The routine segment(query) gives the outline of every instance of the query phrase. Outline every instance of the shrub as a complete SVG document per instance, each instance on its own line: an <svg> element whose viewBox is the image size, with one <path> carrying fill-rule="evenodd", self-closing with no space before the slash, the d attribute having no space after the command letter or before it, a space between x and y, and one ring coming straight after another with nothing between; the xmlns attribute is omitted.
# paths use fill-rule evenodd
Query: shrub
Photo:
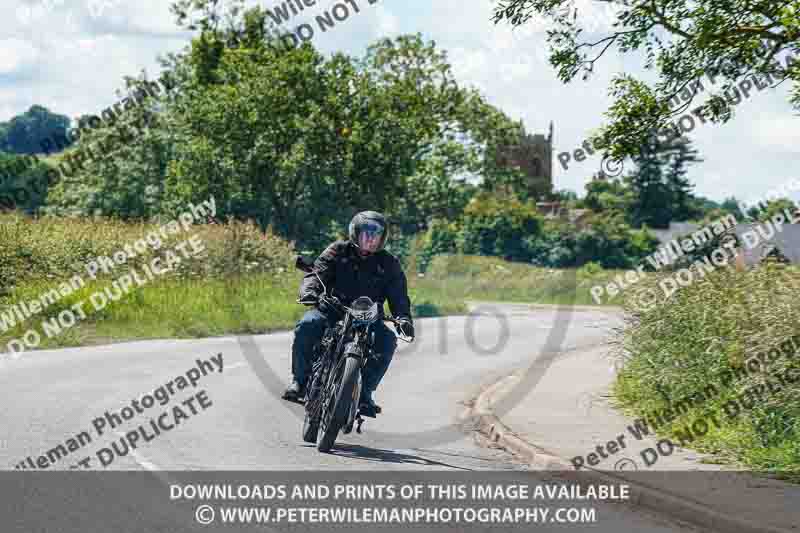
<svg viewBox="0 0 800 533"><path fill-rule="evenodd" d="M606 269L626 269L634 267L657 247L658 241L647 229L635 230L625 223L621 214L602 215L598 214L585 219L582 228L578 229L574 226L563 222L551 221L547 223L540 237L533 238L528 246L532 256L531 261L536 265L554 268L563 268L581 266L588 262L594 262Z"/></svg>
<svg viewBox="0 0 800 533"><path fill-rule="evenodd" d="M584 229L578 232L576 239L576 257L580 264L589 261L596 261L604 268L632 268L654 250L658 242L656 238L646 230L634 230L624 221L622 215L617 214L610 216L595 215L589 218Z"/></svg>
<svg viewBox="0 0 800 533"><path fill-rule="evenodd" d="M426 272L427 269L434 257L444 254L451 254L456 253L456 241L458 237L459 228L457 224L438 219L436 219L431 222L427 231L422 234L419 245L419 251L416 260L417 268L419 272Z"/></svg>
<svg viewBox="0 0 800 533"><path fill-rule="evenodd" d="M540 234L543 220L537 211L534 202L523 202L511 195L481 193L471 200L465 209L460 222L456 243L460 253L478 255L499 256L512 261L531 261L531 252L528 245L531 238Z"/></svg>
<svg viewBox="0 0 800 533"><path fill-rule="evenodd" d="M576 256L576 230L572 226L559 222L547 222L541 235L528 239L528 247L531 253L531 262L538 266L554 268L564 268L574 266L578 263Z"/></svg>
<svg viewBox="0 0 800 533"><path fill-rule="evenodd" d="M391 253L397 257L404 266L408 265L409 256L412 252L413 242L415 239L415 235L407 234L401 232L393 229L389 239L386 245L386 249Z"/></svg>
<svg viewBox="0 0 800 533"><path fill-rule="evenodd" d="M598 263L590 261L583 265L578 271L578 275L581 276L591 277L602 272L604 268Z"/></svg>

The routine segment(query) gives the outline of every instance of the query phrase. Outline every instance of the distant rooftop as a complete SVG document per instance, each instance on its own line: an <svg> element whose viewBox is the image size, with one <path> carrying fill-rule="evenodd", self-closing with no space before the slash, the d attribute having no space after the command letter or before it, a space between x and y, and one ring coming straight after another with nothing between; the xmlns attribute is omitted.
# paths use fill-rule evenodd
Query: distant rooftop
<svg viewBox="0 0 800 533"><path fill-rule="evenodd" d="M751 266L758 263L775 248L794 265L800 263L800 224L787 224L780 227L782 231L776 231L774 235L770 239L764 240L761 235L757 233L761 241L751 249L743 249L743 258L746 265ZM749 231L755 231L756 224L742 223L734 227L733 230L740 239L743 234ZM768 232L765 227L764 232Z"/></svg>
<svg viewBox="0 0 800 533"><path fill-rule="evenodd" d="M658 229L648 228L654 235L662 245L669 242L688 233L691 233L699 229L699 225L687 222L671 222L668 229Z"/></svg>

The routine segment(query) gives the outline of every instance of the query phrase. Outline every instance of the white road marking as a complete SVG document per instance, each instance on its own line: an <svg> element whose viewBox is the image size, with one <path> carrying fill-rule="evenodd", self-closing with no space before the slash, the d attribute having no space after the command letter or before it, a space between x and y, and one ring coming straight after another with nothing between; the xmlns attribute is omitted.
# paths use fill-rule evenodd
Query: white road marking
<svg viewBox="0 0 800 533"><path fill-rule="evenodd" d="M152 472L156 472L162 470L160 467L149 461L134 449L130 449L129 453L136 463L144 469ZM232 370L236 368L248 366L246 362L239 362L226 366L223 370ZM121 438L125 438L125 434L115 430L116 435Z"/></svg>

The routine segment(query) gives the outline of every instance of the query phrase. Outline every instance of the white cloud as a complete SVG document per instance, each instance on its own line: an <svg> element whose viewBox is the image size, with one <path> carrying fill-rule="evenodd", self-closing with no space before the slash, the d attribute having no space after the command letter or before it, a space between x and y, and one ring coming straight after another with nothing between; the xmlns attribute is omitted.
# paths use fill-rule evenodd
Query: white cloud
<svg viewBox="0 0 800 533"><path fill-rule="evenodd" d="M399 30L400 25L397 17L385 9L379 9L375 11L378 22L377 27L377 32L381 35L388 36L397 34Z"/></svg>
<svg viewBox="0 0 800 533"><path fill-rule="evenodd" d="M0 3L0 36L9 35L0 47L0 77L4 87L14 88L10 97L0 92L0 120L6 120L36 104L45 105L53 111L73 117L86 113L94 113L117 101L116 91L123 87L123 76L137 76L143 68L152 76L161 70L156 59L159 54L180 50L188 43L188 32L179 32L167 10L169 2L158 0L112 0L106 9L95 9L93 18L86 0L41 0L24 3L18 0ZM27 24L19 24L16 18L17 9L40 6L35 19L31 18Z"/></svg>
<svg viewBox="0 0 800 533"><path fill-rule="evenodd" d="M39 57L39 52L33 44L27 41L16 38L11 38L0 40L0 77L12 76L17 75L26 70L33 70Z"/></svg>
<svg viewBox="0 0 800 533"><path fill-rule="evenodd" d="M752 142L761 149L770 152L782 152L790 154L800 155L800 144L798 144L798 132L800 132L800 118L797 114L793 115L770 113L760 113L754 121L751 137ZM800 170L795 168L796 172Z"/></svg>
<svg viewBox="0 0 800 533"><path fill-rule="evenodd" d="M90 33L136 34L157 36L161 35L170 36L179 35L182 31L174 24L174 18L168 9L172 1L156 0L88 0L87 8L80 11L80 23L83 30Z"/></svg>

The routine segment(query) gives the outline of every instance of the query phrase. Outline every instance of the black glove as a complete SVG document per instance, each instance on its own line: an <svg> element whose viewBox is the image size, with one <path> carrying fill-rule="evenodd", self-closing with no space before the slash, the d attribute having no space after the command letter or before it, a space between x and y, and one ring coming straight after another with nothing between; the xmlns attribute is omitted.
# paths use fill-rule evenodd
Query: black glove
<svg viewBox="0 0 800 533"><path fill-rule="evenodd" d="M410 319L403 317L405 318L399 318L397 324L399 332L406 337L415 338L415 332L413 324Z"/></svg>
<svg viewBox="0 0 800 533"><path fill-rule="evenodd" d="M339 320L342 314L341 310L332 302L330 297L321 297L318 301L317 308L322 314L326 315L329 319L334 320Z"/></svg>
<svg viewBox="0 0 800 533"><path fill-rule="evenodd" d="M297 299L298 303L305 305L316 305L319 298L317 294L312 292L307 292L302 294L298 300Z"/></svg>

